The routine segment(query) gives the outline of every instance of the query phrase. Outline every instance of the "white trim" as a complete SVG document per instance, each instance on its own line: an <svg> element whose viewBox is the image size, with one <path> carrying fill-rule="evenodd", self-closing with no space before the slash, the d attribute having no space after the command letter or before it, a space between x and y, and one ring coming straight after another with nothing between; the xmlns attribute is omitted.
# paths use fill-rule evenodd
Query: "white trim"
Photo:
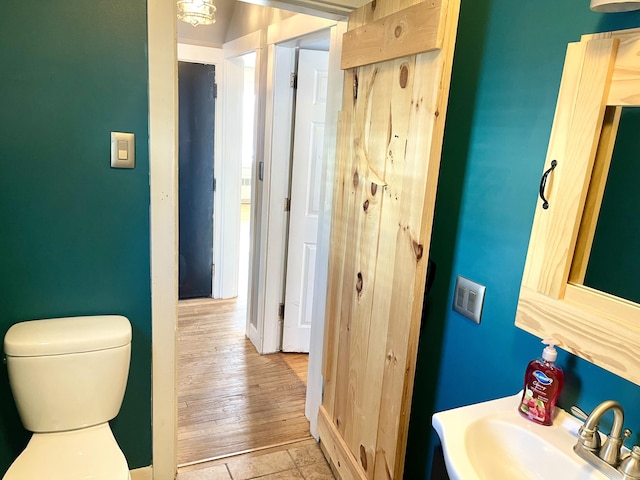
<svg viewBox="0 0 640 480"><path fill-rule="evenodd" d="M224 63L224 82L228 87L223 90L221 95L224 99L224 106L223 115L225 127L225 134L222 140L222 146L224 153L223 159L217 172L217 192L220 198L217 211L221 213L222 239L224 243L224 250L219 260L225 271L234 272L234 276L227 276L222 287L223 294L221 298L232 298L238 296L238 277L241 213L240 205L241 201L241 180L243 128L242 118L243 114L244 64L242 60L225 58Z"/></svg>
<svg viewBox="0 0 640 480"><path fill-rule="evenodd" d="M237 57L260 49L262 46L262 31L257 31L226 43L223 46L224 58L230 58ZM257 69L258 62L256 58L256 67Z"/></svg>
<svg viewBox="0 0 640 480"><path fill-rule="evenodd" d="M297 14L282 21L276 24L269 25L267 32L267 45L277 44L322 30L324 30L336 25L336 21L301 14Z"/></svg>
<svg viewBox="0 0 640 480"><path fill-rule="evenodd" d="M291 111L292 92L289 86L289 73L293 71L285 57L285 52L294 50L283 45L285 42L312 34L336 24L335 21L308 17L303 15L297 15L268 27L268 42L278 41L279 45L272 43L267 48L267 90L265 121L265 167L262 215L263 226L261 244L258 293L257 330L251 333L262 338L262 349L258 348L261 353L270 353L280 350L281 336L280 321L277 315L279 303L284 300L284 269L286 250L286 237L288 214L284 212L282 207L284 200L288 195L289 150L291 133ZM338 85L329 84L329 89L342 89L342 82ZM327 258L317 257L317 262L326 262ZM321 319L319 328L323 328L324 318ZM326 284L321 281L320 288L326 288ZM320 359L322 349L320 345Z"/></svg>
<svg viewBox="0 0 640 480"><path fill-rule="evenodd" d="M300 15L296 15L276 24L269 25L265 40L270 43L267 48L265 82L264 147L264 177L262 197L260 243L257 260L257 274L253 275L257 290L254 298L256 306L251 318L256 320L255 325L248 323L247 332L260 353L272 353L281 350L281 323L278 317L279 304L284 301L284 269L286 250L286 234L288 214L283 211L283 203L288 194L288 185L290 133L292 111L289 107L293 93L289 87L289 74L294 71L284 61L283 53L287 48L271 42L281 43L309 35L336 24L336 20L329 20Z"/></svg>
<svg viewBox="0 0 640 480"><path fill-rule="evenodd" d="M225 180L218 183L224 191L226 217L224 225L225 237L235 236L236 240L225 251L224 257L237 264L239 259L240 211L241 192L240 188L242 131L243 127L242 110L237 107L242 104L244 88L244 62L240 57L250 53L256 53L254 83L256 102L254 109L254 130L253 134L254 150L254 158L252 168L252 177L250 235L252 240L249 259L249 277L247 311L247 336L251 339L256 339L257 335L249 319L254 317L255 305L254 293L256 290L252 273L255 269L253 263L258 243L253 238L260 233L258 218L256 212L261 204L261 188L257 181L257 163L262 157L262 137L259 133L259 124L261 127L261 116L262 76L261 72L263 37L262 31L257 31L223 45L226 85L221 95L225 100L224 122L225 132L223 143L225 163L223 171ZM238 296L237 274L233 283L234 292L230 291L231 285L227 282L227 296Z"/></svg>
<svg viewBox="0 0 640 480"><path fill-rule="evenodd" d="M153 476L158 480L175 479L177 460L176 333L177 319L178 266L177 151L177 60L176 5L175 0L152 0L147 3L148 13L149 125L150 217L152 366L152 452Z"/></svg>
<svg viewBox="0 0 640 480"><path fill-rule="evenodd" d="M249 3L280 9L298 12L302 14L311 15L338 20L345 20L348 15L355 9L364 4L362 0L343 0L337 1L315 0L245 0Z"/></svg>
<svg viewBox="0 0 640 480"><path fill-rule="evenodd" d="M178 61L182 61L195 63L210 64L216 65L216 78L217 76L218 64L222 64L224 58L224 54L222 48L217 48L180 43L177 43L177 55Z"/></svg>
<svg viewBox="0 0 640 480"><path fill-rule="evenodd" d="M323 177L321 181L321 209L319 213L314 294L311 329L311 341L309 357L305 414L310 423L311 434L318 440L317 420L319 409L322 402L323 379L321 371L322 365L324 327L325 317L331 218L337 137L337 128L338 114L342 106L344 74L340 67L343 34L347 31L347 22L339 22L331 29L329 57L328 95L326 109L323 167Z"/></svg>
<svg viewBox="0 0 640 480"><path fill-rule="evenodd" d="M147 466L149 467L144 467L136 469L130 471L130 480L153 480L153 470L151 466Z"/></svg>
<svg viewBox="0 0 640 480"><path fill-rule="evenodd" d="M260 353L273 353L280 350L281 337L279 313L279 304L284 301L284 262L286 251L286 240L288 213L284 211L284 201L288 194L290 161L291 131L293 108L293 90L289 85L291 73L295 70L295 49L271 44L267 50L268 63L266 109L264 128L265 135L264 148L264 170L262 216L261 249L258 290L257 325L256 332L262 343L257 347Z"/></svg>
<svg viewBox="0 0 640 480"><path fill-rule="evenodd" d="M263 227L262 211L264 199L264 182L260 180L260 165L264 159L264 121L266 99L267 69L266 56L264 52L264 40L266 36L262 30L257 36L260 42L260 48L256 49L254 87L256 101L255 106L254 129L254 161L252 169L252 192L251 223L250 234L251 242L249 264L249 277L246 327L246 333L255 345L259 353L263 353L261 348L262 342L261 336L262 332L257 331L258 320L261 316L261 304L260 295L262 291L259 286L259 272L263 271L262 258L262 252L265 245L263 239L264 232L267 227Z"/></svg>

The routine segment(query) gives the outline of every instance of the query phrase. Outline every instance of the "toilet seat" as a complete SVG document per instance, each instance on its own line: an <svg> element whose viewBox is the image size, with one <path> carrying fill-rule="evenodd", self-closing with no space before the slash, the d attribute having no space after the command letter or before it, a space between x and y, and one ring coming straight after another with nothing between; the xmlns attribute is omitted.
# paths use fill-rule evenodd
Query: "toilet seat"
<svg viewBox="0 0 640 480"><path fill-rule="evenodd" d="M3 478L3 480L75 480L130 480L129 469L126 460L115 439L107 422L99 425L71 431L47 433L34 433L25 449L13 463Z"/></svg>

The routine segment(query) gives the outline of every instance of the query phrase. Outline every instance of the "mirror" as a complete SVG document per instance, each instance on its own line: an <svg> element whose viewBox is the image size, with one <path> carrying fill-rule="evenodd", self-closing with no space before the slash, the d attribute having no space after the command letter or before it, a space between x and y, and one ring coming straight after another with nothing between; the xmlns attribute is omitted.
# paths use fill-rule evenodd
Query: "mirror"
<svg viewBox="0 0 640 480"><path fill-rule="evenodd" d="M551 162L557 161L549 182L540 182L550 206L538 201L534 218L516 313L516 326L541 338L557 338L560 347L608 371L640 385L640 295L640 223L637 215L640 205L640 192L638 188L640 144L637 133L640 128L640 28L581 36L581 40L568 45L555 115L543 172L550 171Z"/></svg>
<svg viewBox="0 0 640 480"><path fill-rule="evenodd" d="M638 216L640 212L640 142L638 136L640 129L640 107L623 107L621 113L609 169L590 255L583 284L590 287L640 304L640 220Z"/></svg>

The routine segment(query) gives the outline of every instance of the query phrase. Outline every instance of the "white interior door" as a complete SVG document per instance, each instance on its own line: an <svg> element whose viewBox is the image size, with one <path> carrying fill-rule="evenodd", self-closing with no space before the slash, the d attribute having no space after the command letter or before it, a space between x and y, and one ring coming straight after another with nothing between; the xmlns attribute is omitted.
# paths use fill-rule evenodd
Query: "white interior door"
<svg viewBox="0 0 640 480"><path fill-rule="evenodd" d="M290 212L285 301L282 350L286 352L309 352L313 300L318 218L321 206L321 183L323 146L328 74L328 52L301 49L299 53L291 188L290 196L291 202Z"/></svg>

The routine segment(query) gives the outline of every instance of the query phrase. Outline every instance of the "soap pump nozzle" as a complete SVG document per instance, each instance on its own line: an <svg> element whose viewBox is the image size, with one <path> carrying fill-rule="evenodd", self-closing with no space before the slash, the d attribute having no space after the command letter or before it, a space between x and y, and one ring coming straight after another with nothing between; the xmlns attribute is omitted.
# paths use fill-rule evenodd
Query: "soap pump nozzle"
<svg viewBox="0 0 640 480"><path fill-rule="evenodd" d="M549 362L555 362L557 358L557 352L555 346L559 343L553 339L546 339L540 342L548 346L543 349L542 358Z"/></svg>

